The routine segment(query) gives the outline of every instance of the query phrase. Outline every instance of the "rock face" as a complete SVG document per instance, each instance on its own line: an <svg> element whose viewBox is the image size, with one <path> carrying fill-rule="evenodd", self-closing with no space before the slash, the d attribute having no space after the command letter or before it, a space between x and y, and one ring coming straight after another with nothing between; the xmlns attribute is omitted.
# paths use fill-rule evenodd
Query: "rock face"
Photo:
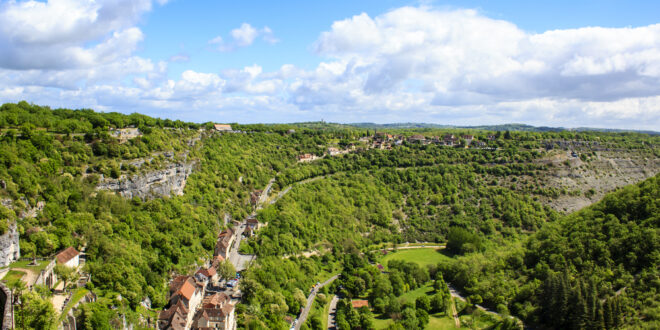
<svg viewBox="0 0 660 330"><path fill-rule="evenodd" d="M111 190L119 193L122 197L129 198L138 197L146 199L163 196L178 195L182 195L188 176L191 175L193 163L176 163L168 165L165 169L155 171L140 175L135 175L131 177L122 176L120 179L103 179L101 183L97 186L97 190Z"/></svg>
<svg viewBox="0 0 660 330"><path fill-rule="evenodd" d="M9 224L8 231L4 235L0 235L0 266L8 266L12 262L18 260L20 257L19 234L17 230L16 222L14 222Z"/></svg>

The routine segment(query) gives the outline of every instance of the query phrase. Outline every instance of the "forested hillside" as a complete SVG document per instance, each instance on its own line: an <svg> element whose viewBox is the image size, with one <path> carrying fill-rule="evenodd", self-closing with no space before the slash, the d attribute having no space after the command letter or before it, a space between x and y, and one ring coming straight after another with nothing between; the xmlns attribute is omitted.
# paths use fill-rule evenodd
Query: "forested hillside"
<svg viewBox="0 0 660 330"><path fill-rule="evenodd" d="M262 227L241 246L243 252L257 253L257 262L244 272L241 284L243 299L237 308L238 328L286 329L304 304L311 285L341 272L343 278L324 291L369 299L374 309L356 316L343 301L346 323L369 327L370 312L389 317L386 307L396 308L391 323L412 328L430 322L427 314L447 307L445 289L435 289L437 307L404 305L399 300L407 293L447 281L469 297L470 303L482 303L496 311L514 314L530 324L559 328L578 325L589 328L644 325L652 328L658 321L658 177L619 190L592 207L570 215L566 204L589 204L613 188L657 174L660 137L631 133L569 132L492 132L470 129L391 129L389 142L373 130L320 122L285 125L232 125L233 133L214 132L213 123L199 124L153 118L137 114L101 113L90 110L52 109L22 102L0 106L0 235L16 222L23 258L52 258L55 253L71 246L86 253L85 270L93 275L86 288L98 296L97 302L81 304L75 313L79 325L92 330L119 326L124 317L138 328L147 326L167 303L167 284L174 274L189 274L212 254L219 232L256 211ZM182 194L127 198L99 187L104 182L143 177L177 163L193 166ZM378 262L373 250L404 242L422 242L447 245L445 261L430 268L393 263L393 276L380 274L371 263ZM56 315L46 290L24 295L16 321L25 328L50 328ZM253 197L272 181L273 185L262 209L257 210ZM456 145L414 142L413 136L439 142L444 135L456 135ZM151 310L140 305L146 297L152 302ZM416 273L414 280L400 274ZM302 162L304 154L316 159ZM470 146L466 139L482 142Z"/></svg>
<svg viewBox="0 0 660 330"><path fill-rule="evenodd" d="M658 301L660 250L660 176L656 176L636 185L628 186L608 195L597 204L548 224L521 245L510 246L502 250L464 256L445 264L441 268L451 282L460 287L475 300L498 309L508 309L528 322L535 324L542 324L555 328L615 328L621 325L649 328L657 328L660 322Z"/></svg>

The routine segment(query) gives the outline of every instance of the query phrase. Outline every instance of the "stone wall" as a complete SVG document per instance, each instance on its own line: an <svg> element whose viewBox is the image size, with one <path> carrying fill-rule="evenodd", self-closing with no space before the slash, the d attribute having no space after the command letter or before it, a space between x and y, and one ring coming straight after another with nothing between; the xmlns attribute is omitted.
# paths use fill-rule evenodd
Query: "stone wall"
<svg viewBox="0 0 660 330"><path fill-rule="evenodd" d="M0 312L2 313L2 317L0 327L0 329L4 330L13 329L13 317L12 304L11 293L5 285L4 283L0 282Z"/></svg>
<svg viewBox="0 0 660 330"><path fill-rule="evenodd" d="M117 179L103 179L101 183L97 186L97 190L110 190L120 194L122 197L129 198L138 197L146 199L163 196L178 195L182 195L188 176L191 175L193 163L176 163L168 165L165 169L155 171L140 175L135 175L131 177L124 177Z"/></svg>

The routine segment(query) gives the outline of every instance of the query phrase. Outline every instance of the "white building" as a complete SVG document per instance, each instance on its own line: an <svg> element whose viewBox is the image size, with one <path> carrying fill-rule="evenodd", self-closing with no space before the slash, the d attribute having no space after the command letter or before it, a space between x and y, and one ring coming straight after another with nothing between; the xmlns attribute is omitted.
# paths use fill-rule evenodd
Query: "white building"
<svg viewBox="0 0 660 330"><path fill-rule="evenodd" d="M60 252L56 255L57 263L62 264L68 267L75 268L79 267L79 259L80 253L76 249L72 247L68 247L68 248Z"/></svg>

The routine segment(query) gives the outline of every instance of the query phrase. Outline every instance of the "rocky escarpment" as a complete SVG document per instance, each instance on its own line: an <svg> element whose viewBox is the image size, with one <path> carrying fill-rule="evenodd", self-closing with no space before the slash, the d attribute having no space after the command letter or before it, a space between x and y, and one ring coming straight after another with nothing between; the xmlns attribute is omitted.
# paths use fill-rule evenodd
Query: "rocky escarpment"
<svg viewBox="0 0 660 330"><path fill-rule="evenodd" d="M97 190L110 190L120 194L123 197L129 198L138 197L146 199L163 196L182 195L188 176L192 173L193 162L187 163L173 163L168 165L163 169L150 172L144 174L129 176L123 176L118 179L112 179L102 178L100 183L97 186Z"/></svg>
<svg viewBox="0 0 660 330"><path fill-rule="evenodd" d="M554 156L550 161L553 165L549 175L545 176L543 186L572 191L580 191L579 195L566 194L553 198L544 197L540 199L558 211L568 213L576 211L598 201L607 193L623 186L637 183L657 174L660 170L660 160L632 152L598 152L597 156L585 162L576 157L571 157L570 153L562 153Z"/></svg>
<svg viewBox="0 0 660 330"><path fill-rule="evenodd" d="M9 223L7 231L4 234L0 235L0 266L4 267L17 260L20 258L20 254L19 233L17 229L17 225L15 221ZM24 205L28 205L26 209L21 210L18 214L18 218L22 219L30 217L36 217L38 213L42 211L45 205L43 201L38 202L36 206L30 207L27 199L21 197L21 201ZM15 209L15 204L13 200L9 199L3 199L0 203L0 205L10 209Z"/></svg>
<svg viewBox="0 0 660 330"><path fill-rule="evenodd" d="M8 266L12 262L18 260L20 257L19 234L17 228L16 222L14 222L9 224L8 229L6 233L0 236L0 266Z"/></svg>

